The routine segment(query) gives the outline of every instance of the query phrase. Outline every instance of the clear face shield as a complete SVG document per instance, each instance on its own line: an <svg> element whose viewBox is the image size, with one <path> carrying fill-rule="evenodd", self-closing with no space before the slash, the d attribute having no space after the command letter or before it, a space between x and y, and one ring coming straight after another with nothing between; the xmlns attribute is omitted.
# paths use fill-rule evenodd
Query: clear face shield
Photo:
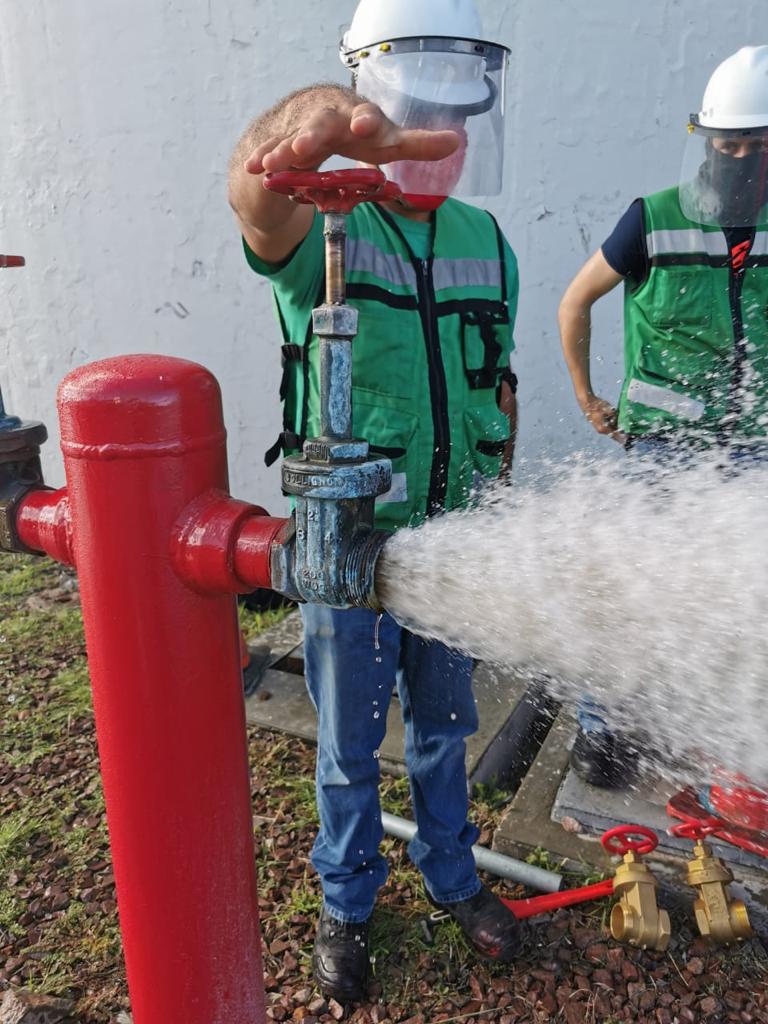
<svg viewBox="0 0 768 1024"><path fill-rule="evenodd" d="M768 223L768 127L745 129L716 129L700 126L692 115L687 146L685 151L679 189L681 209L687 218L699 224L733 227L759 226Z"/></svg>
<svg viewBox="0 0 768 1024"><path fill-rule="evenodd" d="M460 136L460 145L453 154L439 161L399 161L381 166L384 173L398 184L406 196L444 198L450 195L496 195L501 191L503 162L504 106L505 73L509 50L503 46L472 40L423 37L395 40L341 55L343 62L355 70L357 91L365 99L379 106L392 121L406 129L453 130Z"/></svg>

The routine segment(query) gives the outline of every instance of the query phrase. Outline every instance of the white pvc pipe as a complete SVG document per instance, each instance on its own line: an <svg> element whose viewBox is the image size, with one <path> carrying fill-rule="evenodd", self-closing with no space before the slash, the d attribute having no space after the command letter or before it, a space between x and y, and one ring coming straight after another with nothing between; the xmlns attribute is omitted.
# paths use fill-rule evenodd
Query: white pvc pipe
<svg viewBox="0 0 768 1024"><path fill-rule="evenodd" d="M472 848L476 866L480 869L537 890L550 893L560 891L563 880L560 874L537 867L474 844ZM417 831L415 823L386 812L382 812L382 822L385 833L410 842Z"/></svg>

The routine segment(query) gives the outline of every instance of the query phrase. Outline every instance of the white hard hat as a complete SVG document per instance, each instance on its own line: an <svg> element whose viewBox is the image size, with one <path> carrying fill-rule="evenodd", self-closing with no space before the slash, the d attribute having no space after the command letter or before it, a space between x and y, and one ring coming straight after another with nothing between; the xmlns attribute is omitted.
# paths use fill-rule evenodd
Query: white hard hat
<svg viewBox="0 0 768 1024"><path fill-rule="evenodd" d="M690 117L694 128L742 131L751 129L768 127L768 45L743 47L720 64L715 70L706 87L700 113Z"/></svg>
<svg viewBox="0 0 768 1024"><path fill-rule="evenodd" d="M349 29L342 39L342 51L355 51L387 41L417 36L462 39L482 39L482 27L480 17L474 0L360 0Z"/></svg>

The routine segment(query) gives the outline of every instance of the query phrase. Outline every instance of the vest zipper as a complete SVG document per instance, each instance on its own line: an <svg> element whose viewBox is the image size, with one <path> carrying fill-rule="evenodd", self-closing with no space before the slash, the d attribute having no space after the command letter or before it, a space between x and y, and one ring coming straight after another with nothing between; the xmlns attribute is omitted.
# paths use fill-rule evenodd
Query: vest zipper
<svg viewBox="0 0 768 1024"><path fill-rule="evenodd" d="M426 350L429 386L434 435L432 460L426 510L428 516L444 510L448 483L448 469L451 447L446 375L440 345L436 298L432 273L433 253L425 260L418 259L393 217L375 204L370 205L399 237L408 255L416 275L418 306ZM435 219L432 220L432 246L434 243Z"/></svg>
<svg viewBox="0 0 768 1024"><path fill-rule="evenodd" d="M747 342L744 330L742 303L742 296L745 266L745 261L737 268L734 264L731 254L729 273L729 300L734 337L734 357L723 429L725 435L735 431L743 397L743 381Z"/></svg>
<svg viewBox="0 0 768 1024"><path fill-rule="evenodd" d="M447 384L439 337L439 328L436 312L436 301L432 273L432 255L426 260L411 259L417 270L417 286L419 301L419 311L425 340L434 434L434 445L426 514L431 515L444 509L448 480L448 466L450 458L450 432L447 396Z"/></svg>

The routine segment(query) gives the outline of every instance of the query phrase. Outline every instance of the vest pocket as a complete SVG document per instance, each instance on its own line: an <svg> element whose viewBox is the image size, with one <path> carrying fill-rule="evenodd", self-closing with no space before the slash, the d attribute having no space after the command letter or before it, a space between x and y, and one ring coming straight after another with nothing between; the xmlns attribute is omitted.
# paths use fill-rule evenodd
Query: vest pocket
<svg viewBox="0 0 768 1024"><path fill-rule="evenodd" d="M504 350L502 329L508 333L509 316L505 306L499 312L483 311L465 311L460 314L463 366L470 390L476 390L496 387L499 382L499 375L505 367L498 364Z"/></svg>
<svg viewBox="0 0 768 1024"><path fill-rule="evenodd" d="M506 445L510 439L509 419L495 404L489 404L466 410L464 414L464 424L466 443L466 460L473 476L478 474L486 478L496 478L500 472L502 456Z"/></svg>
<svg viewBox="0 0 768 1024"><path fill-rule="evenodd" d="M649 308L649 321L656 326L674 328L683 325L695 327L705 327L710 325L715 301L711 269L704 267L687 267L669 266L655 269L652 276L652 286L643 297Z"/></svg>
<svg viewBox="0 0 768 1024"><path fill-rule="evenodd" d="M379 522L379 508L391 509L392 516L405 511L403 522L407 521L407 511L414 499L415 483L413 479L413 469L416 456L413 442L419 422L416 416L396 408L371 403L367 394L368 401L361 401L357 389L353 395L353 414L354 436L367 439L372 454L390 458L392 465L392 485L389 491L376 499L377 513L377 526L386 526ZM393 522L385 525L392 527L402 524Z"/></svg>
<svg viewBox="0 0 768 1024"><path fill-rule="evenodd" d="M358 334L353 341L353 381L355 386L386 396L409 399L414 395L417 383L416 358L423 357L424 345L418 313L398 310L383 313L360 301Z"/></svg>

